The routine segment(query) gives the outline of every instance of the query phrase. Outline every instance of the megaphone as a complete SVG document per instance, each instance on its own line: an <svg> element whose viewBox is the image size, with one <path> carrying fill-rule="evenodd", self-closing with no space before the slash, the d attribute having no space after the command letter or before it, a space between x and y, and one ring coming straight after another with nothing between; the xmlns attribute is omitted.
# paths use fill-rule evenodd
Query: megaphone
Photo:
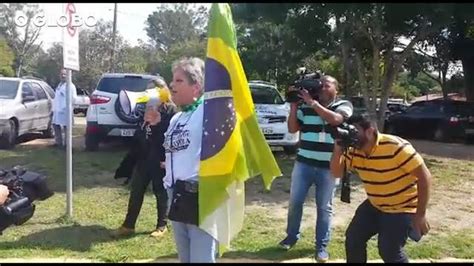
<svg viewBox="0 0 474 266"><path fill-rule="evenodd" d="M144 114L147 107L156 107L162 104L170 101L170 94L168 89L164 88L156 87L156 88L147 90L142 92L134 92L123 89L119 92L118 98L116 102L116 112L118 117L123 121L129 123L138 123L142 118Z"/></svg>

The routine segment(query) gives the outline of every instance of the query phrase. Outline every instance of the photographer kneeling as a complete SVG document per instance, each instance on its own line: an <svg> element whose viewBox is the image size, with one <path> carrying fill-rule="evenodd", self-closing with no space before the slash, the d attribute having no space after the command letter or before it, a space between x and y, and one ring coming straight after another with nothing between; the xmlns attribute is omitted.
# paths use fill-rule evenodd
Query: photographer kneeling
<svg viewBox="0 0 474 266"><path fill-rule="evenodd" d="M415 150L410 143L399 137L378 132L376 123L369 119L367 115L354 115L348 120L348 124L354 126L350 137L351 141L336 139L330 166L333 176L338 178L342 176L346 166L356 171L363 183L368 197L357 209L353 218L347 229L345 244L347 262L367 262L367 242L373 235L378 234L378 247L379 253L384 262L401 262L407 263L408 259L403 249L408 237L416 241L429 232L429 225L425 216L429 195L429 190L431 175L422 158ZM352 143L341 147L339 143Z"/></svg>

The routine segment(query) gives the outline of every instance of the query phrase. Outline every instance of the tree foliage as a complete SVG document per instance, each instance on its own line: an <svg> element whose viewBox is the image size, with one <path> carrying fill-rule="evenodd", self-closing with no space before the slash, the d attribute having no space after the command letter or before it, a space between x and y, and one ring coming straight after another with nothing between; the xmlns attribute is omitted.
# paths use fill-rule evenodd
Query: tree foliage
<svg viewBox="0 0 474 266"><path fill-rule="evenodd" d="M32 20L34 15L41 11L36 4L8 3L10 4L2 3L0 6L0 26L0 35L4 36L8 44L12 49L15 55L14 65L16 76L21 76L23 67L28 64L34 54L40 49L42 44L36 44L40 33L41 28L35 26ZM15 15L22 12L26 18L26 20L24 28L15 24Z"/></svg>
<svg viewBox="0 0 474 266"><path fill-rule="evenodd" d="M145 29L155 48L160 49L166 52L174 45L194 39L195 39L205 32L205 25L207 17L207 10L201 6L198 10L192 8L190 4L175 4L170 6L162 6L148 16Z"/></svg>
<svg viewBox="0 0 474 266"><path fill-rule="evenodd" d="M13 52L4 39L0 38L0 75L1 75L9 77L14 76L14 71L12 67L14 60L14 56Z"/></svg>

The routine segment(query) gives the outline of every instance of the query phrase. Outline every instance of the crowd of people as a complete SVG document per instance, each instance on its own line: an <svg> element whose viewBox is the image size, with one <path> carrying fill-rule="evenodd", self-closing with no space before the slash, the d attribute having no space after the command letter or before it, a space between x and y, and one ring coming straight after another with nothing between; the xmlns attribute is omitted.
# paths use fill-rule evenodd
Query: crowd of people
<svg viewBox="0 0 474 266"><path fill-rule="evenodd" d="M327 262L330 256L327 249L331 236L331 219L333 215L333 199L338 180L349 170L354 170L362 181L368 197L357 209L346 231L345 246L347 262L367 262L366 252L367 242L372 236L378 235L378 251L384 262L409 262L404 250L408 237L417 240L430 230L426 217L431 175L422 158L409 142L399 137L378 132L376 122L366 115L354 115L351 102L337 99L338 83L334 77L328 75L321 77L323 88L315 95L302 88L289 87L290 91L297 90L301 100L290 104L288 123L289 132L300 132L300 143L292 173L286 232L286 236L278 245L285 250L291 249L301 237L300 227L304 202L310 187L314 184L317 216L315 224L315 259L319 262ZM167 233L170 220L180 262L215 262L218 254L218 241L199 227L198 220L198 177L202 137L204 80L204 61L199 58L183 58L174 63L172 69L173 77L169 88L164 80L157 84L157 89L170 91L171 100L156 106L147 103L144 117L134 135L134 143L117 168L116 176L131 178L131 189L127 212L121 226L111 232L114 237L131 236L135 231L135 226L147 187L151 183L156 197L157 221L151 236L159 238ZM67 121L65 99L66 92L65 71L61 70L61 83L57 86L53 109L53 121L57 146L64 147L63 131ZM344 122L354 125L357 130L357 143L350 147L341 147L338 138L334 139L330 130ZM9 192L7 187L0 185L0 205L6 200ZM75 86L70 87L75 92Z"/></svg>

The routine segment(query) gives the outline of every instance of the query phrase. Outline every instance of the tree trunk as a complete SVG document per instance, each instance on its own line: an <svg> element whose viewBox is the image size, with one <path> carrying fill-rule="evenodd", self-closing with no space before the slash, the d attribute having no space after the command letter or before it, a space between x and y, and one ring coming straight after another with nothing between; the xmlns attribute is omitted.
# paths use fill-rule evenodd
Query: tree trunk
<svg viewBox="0 0 474 266"><path fill-rule="evenodd" d="M341 50L342 54L343 66L343 74L342 87L344 88L344 92L346 96L353 96L354 94L353 88L350 88L350 87L352 83L352 79L350 65L349 59L350 60L349 54L350 48L347 43L343 40Z"/></svg>
<svg viewBox="0 0 474 266"><path fill-rule="evenodd" d="M465 89L464 87L465 94L467 101L474 102L474 56L472 57L464 57L461 59L463 68L465 83Z"/></svg>
<svg viewBox="0 0 474 266"><path fill-rule="evenodd" d="M22 68L23 62L22 58L20 57L18 61L16 72L16 77L20 77L21 75Z"/></svg>
<svg viewBox="0 0 474 266"><path fill-rule="evenodd" d="M446 80L447 70L447 66L446 68L441 70L441 74L440 81L441 79L441 84L440 84L442 89L443 97L444 100L448 100L448 96Z"/></svg>

